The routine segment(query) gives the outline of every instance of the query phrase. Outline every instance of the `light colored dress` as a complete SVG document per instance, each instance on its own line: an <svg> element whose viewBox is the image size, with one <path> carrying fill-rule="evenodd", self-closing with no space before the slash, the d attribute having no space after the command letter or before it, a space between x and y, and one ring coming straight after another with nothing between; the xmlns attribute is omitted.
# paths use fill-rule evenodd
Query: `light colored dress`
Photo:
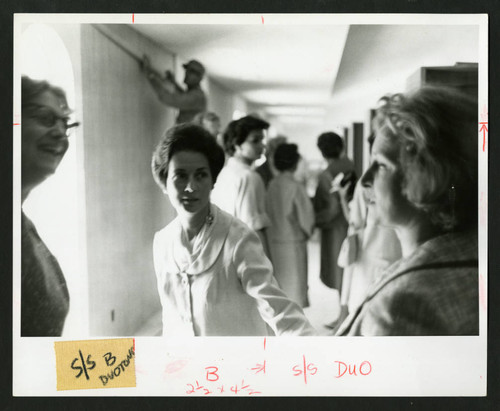
<svg viewBox="0 0 500 411"><path fill-rule="evenodd" d="M159 295L162 306L163 336L264 336L268 334L268 325L276 335L315 335L301 308L295 303L289 300L277 285L273 275L272 265L264 253L263 247L257 234L240 221L212 204L213 223L206 225L190 243L183 235L183 230L178 217L155 235L153 248L154 260Z"/></svg>
<svg viewBox="0 0 500 411"><path fill-rule="evenodd" d="M275 276L281 289L294 301L303 307L308 306L307 289L307 241L313 231L315 218L312 203L301 184L295 181L292 173L281 173L272 180L269 185L267 199L267 208L271 223L267 233Z"/></svg>
<svg viewBox="0 0 500 411"><path fill-rule="evenodd" d="M233 157L230 157L218 176L217 181L211 195L211 201L220 208L244 222L249 227L256 231L266 228L271 224L267 215L265 202L266 192L264 184L259 174L253 170L250 166L239 161Z"/></svg>
<svg viewBox="0 0 500 411"><path fill-rule="evenodd" d="M353 199L350 204L350 213L348 235L344 241L338 262L339 266L344 267L344 274L341 298L341 304L347 306L349 312L354 312L363 301L371 284L378 279L383 272L393 263L401 258L402 254L400 242L393 229L379 225L368 209L360 181L358 181L354 193Z"/></svg>

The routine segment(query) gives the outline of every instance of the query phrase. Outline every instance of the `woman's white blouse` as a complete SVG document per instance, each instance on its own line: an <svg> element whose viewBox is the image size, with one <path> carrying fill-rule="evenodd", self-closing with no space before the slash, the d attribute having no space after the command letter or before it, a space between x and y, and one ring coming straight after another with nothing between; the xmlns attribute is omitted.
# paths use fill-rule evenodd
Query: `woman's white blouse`
<svg viewBox="0 0 500 411"><path fill-rule="evenodd" d="M260 230L269 226L270 222L266 209L266 190L262 179L258 173L252 170L250 166L232 157L231 156L217 178L217 181L211 195L211 202L228 213L236 217L242 221L255 231Z"/></svg>
<svg viewBox="0 0 500 411"><path fill-rule="evenodd" d="M289 299L278 287L272 273L272 265L265 255L261 242L257 235L239 220L212 205L214 220L210 227L204 229L185 265L175 262L185 261L186 253L182 253L182 228L178 217L155 235L153 248L154 262L163 314L163 336L262 336L268 334L266 322L277 335L315 335L301 308Z"/></svg>

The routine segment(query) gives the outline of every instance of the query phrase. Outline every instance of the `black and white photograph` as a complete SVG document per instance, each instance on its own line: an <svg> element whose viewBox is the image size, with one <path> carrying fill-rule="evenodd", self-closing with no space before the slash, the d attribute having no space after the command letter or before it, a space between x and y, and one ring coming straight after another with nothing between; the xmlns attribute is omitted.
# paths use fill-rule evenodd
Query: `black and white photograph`
<svg viewBox="0 0 500 411"><path fill-rule="evenodd" d="M259 15L104 15L16 14L14 20L14 146L13 281L14 393L21 396L75 395L56 389L54 342L134 337L136 388L80 389L76 395L220 395L343 395L482 395L486 394L488 151L488 19L482 14L440 15ZM37 373L28 372L30 360L43 357ZM225 366L227 387L219 391ZM234 379L241 386L230 391Z"/></svg>

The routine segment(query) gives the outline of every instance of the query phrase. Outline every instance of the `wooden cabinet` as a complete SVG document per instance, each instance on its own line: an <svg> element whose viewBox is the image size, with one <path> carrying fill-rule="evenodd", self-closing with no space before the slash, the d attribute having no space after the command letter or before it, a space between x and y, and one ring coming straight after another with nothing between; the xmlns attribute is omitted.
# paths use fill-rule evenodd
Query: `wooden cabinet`
<svg viewBox="0 0 500 411"><path fill-rule="evenodd" d="M457 63L453 66L433 67L422 67L416 71L413 75L408 78L407 83L407 90L411 91L425 85L442 85L456 88L472 96L477 99L478 91L478 63Z"/></svg>

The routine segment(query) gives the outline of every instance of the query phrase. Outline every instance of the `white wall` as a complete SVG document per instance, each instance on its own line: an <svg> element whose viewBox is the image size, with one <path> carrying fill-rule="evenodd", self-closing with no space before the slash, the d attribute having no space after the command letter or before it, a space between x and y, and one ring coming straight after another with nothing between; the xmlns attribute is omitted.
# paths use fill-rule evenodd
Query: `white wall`
<svg viewBox="0 0 500 411"><path fill-rule="evenodd" d="M215 113L220 117L222 130L226 127L229 122L233 120L233 114L235 110L239 110L245 112L247 111L247 104L245 100L233 92L208 76L207 85L207 89L208 111L211 111Z"/></svg>
<svg viewBox="0 0 500 411"><path fill-rule="evenodd" d="M81 33L84 124L87 230L87 244L89 281L90 335L133 335L160 307L152 259L152 242L154 233L172 219L174 214L168 201L154 182L151 173L151 155L164 130L174 123L174 112L160 103L141 71L138 63L112 42L95 27L83 24ZM139 56L145 53L149 55L153 66L163 70L174 66L174 58L160 47L125 25L109 25L101 29Z"/></svg>

